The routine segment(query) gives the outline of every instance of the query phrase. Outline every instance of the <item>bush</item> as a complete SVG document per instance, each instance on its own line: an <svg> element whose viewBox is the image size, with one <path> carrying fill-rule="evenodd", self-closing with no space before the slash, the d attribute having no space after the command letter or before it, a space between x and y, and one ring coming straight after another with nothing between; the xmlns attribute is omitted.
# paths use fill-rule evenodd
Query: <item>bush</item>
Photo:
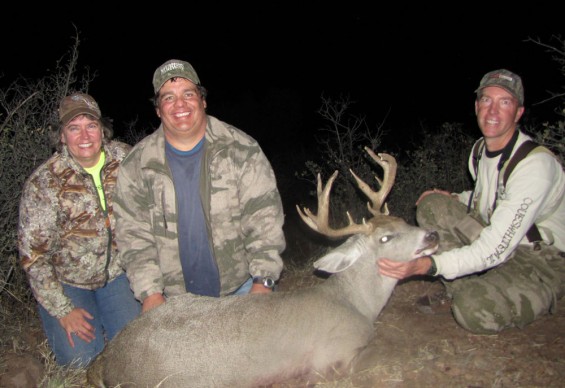
<svg viewBox="0 0 565 388"><path fill-rule="evenodd" d="M38 80L17 79L0 91L0 170L0 256L0 324L11 324L14 317L22 318L22 306L27 313L36 314L35 301L32 296L24 273L19 264L19 256L17 242L17 227L19 215L19 204L20 196L25 180L32 172L54 152L49 145L49 134L52 123L58 122L57 111L59 100L70 92L74 86L80 86L75 90L85 90L90 80L87 70L79 83L76 74L79 40L77 35L71 51L57 63L54 72ZM2 335L2 341L9 341L8 337Z"/></svg>
<svg viewBox="0 0 565 388"><path fill-rule="evenodd" d="M382 125L371 131L364 118L355 116L348 112L352 103L347 99L322 98L322 106L319 112L326 122L326 126L319 130L322 135L317 137L319 159L305 162L306 169L296 174L299 178L309 180L313 187L310 193L312 205L316 203L316 176L320 173L324 185L335 170L340 172L332 188L330 207L330 224L336 228L347 224L346 212L350 213L356 222L360 222L362 218L371 216L367 209L367 198L358 188L348 169L353 170L363 181L372 186L375 191L379 190L378 179L383 178L381 169L364 151L365 145L377 153L383 152L391 153L397 159L398 167L395 183L387 201L391 214L404 218L408 222L414 223L415 203L420 193L427 189L435 187L453 191L460 191L470 188L472 181L467 173L467 160L474 138L463 129L461 124L445 123L439 130L422 128L418 144L406 148L401 154L394 154L383 148L384 131Z"/></svg>
<svg viewBox="0 0 565 388"><path fill-rule="evenodd" d="M432 188L436 188L456 192L471 189L473 183L467 167L468 157L475 139L472 135L473 131L465 130L462 124L452 123L444 123L439 130L424 128L421 132L419 143L406 151L400 158L396 182L389 199L391 212L410 223L415 224L415 203L421 193Z"/></svg>
<svg viewBox="0 0 565 388"><path fill-rule="evenodd" d="M327 97L322 97L322 105L318 112L326 124L318 131L322 134L316 137L318 146L315 155L319 158L310 160L305 163L306 169L296 174L299 179L306 180L311 183L313 189L309 193L312 198L316 198L317 175L319 174L324 185L335 170L340 172L332 187L330 215L330 224L337 226L345 225L345 215L348 211L355 220L367 215L366 198L357 188L354 180L349 170L351 169L367 183L372 182L374 173L364 148L367 146L373 150L379 151L384 133L381 127L371 129L363 116L357 116L349 112L354 102L347 97L341 97L334 99Z"/></svg>

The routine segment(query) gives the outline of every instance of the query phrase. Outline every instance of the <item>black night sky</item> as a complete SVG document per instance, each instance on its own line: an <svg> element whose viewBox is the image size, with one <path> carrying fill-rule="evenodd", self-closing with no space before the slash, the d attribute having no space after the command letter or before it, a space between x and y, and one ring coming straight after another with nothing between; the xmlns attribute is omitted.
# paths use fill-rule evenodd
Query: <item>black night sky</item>
<svg viewBox="0 0 565 388"><path fill-rule="evenodd" d="M271 2L260 7L180 5L175 9L170 3L148 9L115 6L104 9L90 3L77 11L51 9L52 18L35 8L32 14L17 11L0 30L3 37L3 57L0 63L0 88L18 76L30 78L43 76L72 47L74 34L79 33L79 68L87 66L98 74L88 90L99 102L104 115L113 118L117 129L136 118L142 123L159 124L149 100L152 95L151 79L155 68L168 59L177 58L191 62L209 91L208 112L246 131L270 147L311 140L307 135L319 127L317 111L321 104L321 96L349 96L357 110L375 127L381 123L399 138L418 130L421 126L453 121L474 124L473 93L484 72L505 67L523 76L526 93L526 107L532 112L552 112L555 104L534 105L550 96L548 91L561 92L563 83L559 66L544 48L526 40L533 38L557 46L554 36L565 35L565 22L552 18L557 11L531 5L521 9L512 4L494 3L483 9L452 9L443 7L375 4L371 7L352 4L336 6L313 4L284 2Z"/></svg>

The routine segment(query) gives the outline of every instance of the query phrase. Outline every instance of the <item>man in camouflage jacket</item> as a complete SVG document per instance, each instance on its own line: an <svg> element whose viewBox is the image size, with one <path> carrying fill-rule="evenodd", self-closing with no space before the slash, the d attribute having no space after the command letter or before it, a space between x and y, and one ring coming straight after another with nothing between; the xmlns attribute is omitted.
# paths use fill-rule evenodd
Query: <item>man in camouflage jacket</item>
<svg viewBox="0 0 565 388"><path fill-rule="evenodd" d="M240 130L204 113L206 94L190 64L172 59L157 69L154 79L156 110L162 121L161 126L153 133L137 144L123 163L119 173L115 203L117 226L117 239L127 274L136 297L143 302L143 312L164 302L165 298L187 292L179 244L179 196L186 196L185 192L179 192L179 182L174 180L171 164L166 149L172 142L177 150L183 146L178 140L175 120L180 122L179 127L185 126L186 117L197 120L199 126L196 144L185 148L184 153L202 147L201 161L195 194L200 199L196 206L202 209L207 238L213 264L217 270L219 282L219 296L232 294L253 278L258 279L251 287L251 292L264 292L263 279L277 280L283 267L280 255L286 246L282 229L284 215L274 173L268 160L255 140ZM183 139L194 127L190 121L189 130L181 130ZM175 111L174 117L165 117L167 108ZM179 88L176 95L169 91L168 87ZM157 303L149 303L153 296L158 298Z"/></svg>

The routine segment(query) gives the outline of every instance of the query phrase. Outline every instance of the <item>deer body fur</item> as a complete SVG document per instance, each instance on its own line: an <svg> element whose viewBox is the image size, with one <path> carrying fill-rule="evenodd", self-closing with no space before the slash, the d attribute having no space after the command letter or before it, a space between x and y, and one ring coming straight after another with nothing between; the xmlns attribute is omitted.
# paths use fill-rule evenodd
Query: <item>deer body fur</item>
<svg viewBox="0 0 565 388"><path fill-rule="evenodd" d="M138 317L116 336L90 366L87 374L89 382L98 387L128 386L147 387L244 387L267 386L300 377L311 382L364 366L371 365L370 358L373 350L370 345L374 332L374 322L389 299L397 281L379 274L376 265L377 258L384 257L400 260L408 260L435 252L438 245L438 235L410 225L398 218L385 215L376 215L370 221L370 233L355 234L313 264L317 269L333 274L321 283L308 288L262 294L216 298L187 294L170 298L166 303Z"/></svg>

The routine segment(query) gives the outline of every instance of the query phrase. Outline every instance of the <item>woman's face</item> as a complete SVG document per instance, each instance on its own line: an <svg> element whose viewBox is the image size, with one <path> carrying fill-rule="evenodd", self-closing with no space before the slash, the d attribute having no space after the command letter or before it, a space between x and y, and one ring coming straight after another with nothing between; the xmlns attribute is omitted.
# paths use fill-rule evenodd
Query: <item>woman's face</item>
<svg viewBox="0 0 565 388"><path fill-rule="evenodd" d="M101 154L103 132L100 121L88 115L79 115L71 120L61 131L61 142L67 145L69 152L72 156L81 166L86 168L95 166L98 162Z"/></svg>

